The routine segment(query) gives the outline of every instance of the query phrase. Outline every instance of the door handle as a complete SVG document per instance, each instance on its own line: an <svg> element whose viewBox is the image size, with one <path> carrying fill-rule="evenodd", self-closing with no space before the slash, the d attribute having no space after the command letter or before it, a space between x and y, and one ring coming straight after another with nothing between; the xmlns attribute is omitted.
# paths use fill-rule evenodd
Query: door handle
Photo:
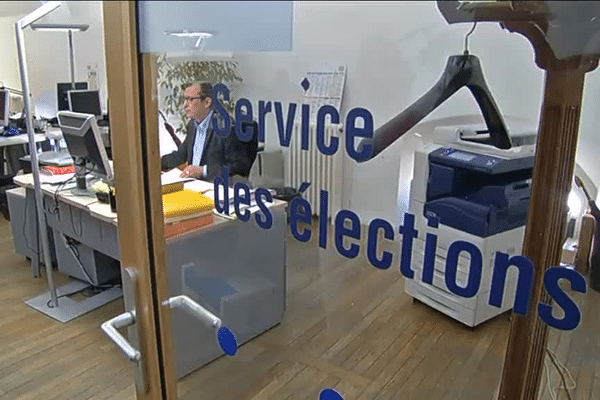
<svg viewBox="0 0 600 400"><path fill-rule="evenodd" d="M123 289L125 297L125 312L101 324L101 328L106 334L119 348L129 360L135 363L134 376L137 393L146 393L148 389L144 368L145 368L141 352L134 347L130 342L121 335L118 329L129 327L128 332L130 340L134 343L138 343L138 335L136 323L136 305L139 301L138 296L138 275L134 268L128 267L123 269L122 278Z"/></svg>
<svg viewBox="0 0 600 400"><path fill-rule="evenodd" d="M237 342L234 334L226 327L222 326L222 320L187 296L185 295L178 295L167 300L162 304L171 308L185 308L204 323L208 327L212 327L214 330L216 335L216 339L219 345L226 354L232 356L236 354L237 350Z"/></svg>
<svg viewBox="0 0 600 400"><path fill-rule="evenodd" d="M147 389L143 365L141 352L131 345L130 342L121 335L118 329L129 327L135 328L136 318L135 310L134 308L101 324L101 328L107 335L119 348L130 361L135 362L137 367L134 375L136 383L136 387L141 393L145 393ZM187 296L183 295L179 295L171 298L163 302L163 306L167 306L172 309L175 308L185 308L204 323L208 327L214 329L217 342L226 355L234 356L237 352L237 342L234 334L226 327L222 326L222 320ZM133 269L126 267L123 282L124 288L128 290L134 290L131 284L136 282L136 275ZM135 290L130 293L134 294Z"/></svg>
<svg viewBox="0 0 600 400"><path fill-rule="evenodd" d="M127 327L133 325L135 322L135 315L131 312L125 312L101 324L101 328L120 349L131 362L139 362L141 359L141 353L132 346L120 333L117 329Z"/></svg>

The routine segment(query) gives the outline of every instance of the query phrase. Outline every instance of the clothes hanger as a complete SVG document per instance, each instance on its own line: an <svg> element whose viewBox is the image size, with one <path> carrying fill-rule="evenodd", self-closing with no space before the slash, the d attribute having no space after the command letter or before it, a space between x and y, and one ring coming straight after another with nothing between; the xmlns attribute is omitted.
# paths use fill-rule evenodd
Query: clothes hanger
<svg viewBox="0 0 600 400"><path fill-rule="evenodd" d="M441 77L433 87L414 103L375 131L373 137L362 139L358 147L359 152L366 144L373 144L371 159L378 154L402 136L436 108L460 89L466 86L471 92L478 104L485 120L490 136L491 144L500 149L511 149L512 144L502 117L489 89L485 81L479 58L469 53L468 48L468 37L476 27L476 21L472 28L465 36L465 48L463 54L450 56Z"/></svg>

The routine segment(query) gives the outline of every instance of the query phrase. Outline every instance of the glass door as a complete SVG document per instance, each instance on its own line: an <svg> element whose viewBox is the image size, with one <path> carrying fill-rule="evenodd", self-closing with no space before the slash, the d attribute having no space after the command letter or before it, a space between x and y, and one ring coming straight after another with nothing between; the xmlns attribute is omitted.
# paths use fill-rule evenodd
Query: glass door
<svg viewBox="0 0 600 400"><path fill-rule="evenodd" d="M524 98L507 89L503 59L530 66L531 53L512 51L513 37L506 32L446 24L435 2L144 2L106 2L107 51L112 117L121 129L114 152L119 204L126 309L130 314L112 322L114 338L122 339L116 328L136 322L123 349L138 367L137 398L252 399L498 398L509 337L513 335L511 363L524 364L514 353L523 316L540 319L535 305L525 302L531 276L506 269L534 270L522 257L541 100ZM525 93L539 93L542 71L531 71L514 79ZM440 75L464 80L440 101ZM566 357L565 345L573 336L552 332L549 345ZM547 365L549 388L540 395L554 397L552 385L564 372L557 361L554 373ZM534 294L535 301L557 300L551 272L544 297ZM591 369L580 368L587 393L596 389ZM525 382L530 394L538 391L540 370L526 366L538 378ZM560 332L566 328L548 315L549 307L542 322ZM495 206L509 208L497 214L497 224L486 224ZM511 197L490 205L486 192ZM477 97L457 89L477 83ZM207 212L200 204L208 197L213 208ZM485 43L492 40L507 44L493 49ZM565 275L579 292L577 276Z"/></svg>

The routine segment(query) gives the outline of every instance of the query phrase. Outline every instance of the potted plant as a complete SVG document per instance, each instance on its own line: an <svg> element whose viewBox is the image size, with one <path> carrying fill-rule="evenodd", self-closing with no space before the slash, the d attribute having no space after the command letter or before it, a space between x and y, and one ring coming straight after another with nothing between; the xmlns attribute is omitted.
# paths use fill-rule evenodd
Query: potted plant
<svg viewBox="0 0 600 400"><path fill-rule="evenodd" d="M183 109L184 95L185 85L190 82L204 81L214 83L229 83L242 82L242 79L238 72L238 64L235 60L212 61L198 61L172 62L168 61L165 54L161 54L157 58L159 95L161 103L159 107L169 116L175 116L178 122L175 129L177 134L184 135L186 131L186 126L189 120ZM232 115L236 103L230 94L230 100L226 101L221 98L221 102Z"/></svg>

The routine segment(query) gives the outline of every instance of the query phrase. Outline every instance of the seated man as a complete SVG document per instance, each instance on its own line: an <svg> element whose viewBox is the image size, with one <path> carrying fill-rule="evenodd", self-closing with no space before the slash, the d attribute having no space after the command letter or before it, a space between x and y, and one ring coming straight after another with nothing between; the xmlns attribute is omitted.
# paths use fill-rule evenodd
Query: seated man
<svg viewBox="0 0 600 400"><path fill-rule="evenodd" d="M211 180L221 174L223 165L228 167L230 176L236 175L247 178L257 153L258 144L257 137L257 130L255 126L253 139L247 142L240 141L235 132L235 125L232 120L232 128L230 134L224 138L214 133L212 122L217 116L213 109L213 93L212 86L207 83L196 83L186 87L184 109L191 120L187 127L187 134L182 144L173 152L163 155L161 159L162 170L169 170L187 163L180 176Z"/></svg>

